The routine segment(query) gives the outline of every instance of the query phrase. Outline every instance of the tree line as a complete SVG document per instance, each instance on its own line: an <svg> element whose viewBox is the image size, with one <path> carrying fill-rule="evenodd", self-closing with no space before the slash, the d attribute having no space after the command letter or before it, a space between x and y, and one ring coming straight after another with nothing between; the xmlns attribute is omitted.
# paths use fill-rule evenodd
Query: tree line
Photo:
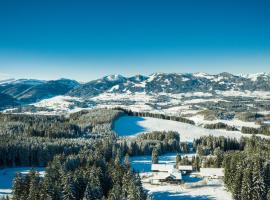
<svg viewBox="0 0 270 200"><path fill-rule="evenodd" d="M126 114L130 116L148 117L149 117L161 119L176 121L190 124L194 125L195 123L194 121L183 117L178 116L174 116L157 113L143 112L138 112L122 108L118 107L113 109L124 111L123 112Z"/></svg>
<svg viewBox="0 0 270 200"><path fill-rule="evenodd" d="M179 152L188 153L191 147L187 144L189 143L184 143L180 142L180 137L179 133L171 131L165 132L157 131L153 132L139 135L134 138L124 138L119 141L122 150L124 154L129 154L130 156L143 155L151 155L154 148L155 149L157 150L159 155L170 152Z"/></svg>
<svg viewBox="0 0 270 200"><path fill-rule="evenodd" d="M247 134L259 134L266 135L270 135L270 126L268 124L264 124L259 127L261 128L247 127L243 126L241 130L242 133Z"/></svg>

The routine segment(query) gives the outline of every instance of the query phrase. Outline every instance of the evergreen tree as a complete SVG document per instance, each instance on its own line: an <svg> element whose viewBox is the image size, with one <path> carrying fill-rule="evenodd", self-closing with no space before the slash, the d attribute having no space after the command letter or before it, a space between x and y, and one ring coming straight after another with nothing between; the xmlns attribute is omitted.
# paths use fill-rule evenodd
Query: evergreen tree
<svg viewBox="0 0 270 200"><path fill-rule="evenodd" d="M156 148L154 148L152 152L152 163L154 164L158 164L158 152Z"/></svg>
<svg viewBox="0 0 270 200"><path fill-rule="evenodd" d="M177 166L181 164L180 163L182 159L180 154L177 154L176 157L176 164Z"/></svg>
<svg viewBox="0 0 270 200"><path fill-rule="evenodd" d="M243 173L241 169L244 167L243 164L244 163L238 163L236 167L236 173L235 171L234 181L232 187L232 191L233 199L237 200L241 200L241 193L243 177Z"/></svg>
<svg viewBox="0 0 270 200"><path fill-rule="evenodd" d="M195 158L194 169L197 171L201 170L200 169L200 160L199 156L196 156Z"/></svg>
<svg viewBox="0 0 270 200"><path fill-rule="evenodd" d="M130 166L129 155L127 154L126 153L124 161L125 167L130 168Z"/></svg>
<svg viewBox="0 0 270 200"><path fill-rule="evenodd" d="M223 153L220 149L221 148L215 148L214 153L214 154L216 157L215 162L215 166L213 167L220 168L221 167L223 160L223 156L224 158Z"/></svg>
<svg viewBox="0 0 270 200"><path fill-rule="evenodd" d="M63 200L76 200L75 193L75 187L70 173L69 173L64 177L63 188Z"/></svg>
<svg viewBox="0 0 270 200"><path fill-rule="evenodd" d="M40 199L40 178L38 173L34 173L32 177L31 175L30 185L29 192L28 200L35 200Z"/></svg>
<svg viewBox="0 0 270 200"><path fill-rule="evenodd" d="M121 187L119 184L114 184L112 189L110 191L107 199L110 200L126 200L126 198L122 192Z"/></svg>
<svg viewBox="0 0 270 200"><path fill-rule="evenodd" d="M260 200L265 198L266 196L266 187L264 182L262 166L260 160L261 159L256 159L254 163L253 172L253 176L252 180L253 184L252 193L252 199L255 200Z"/></svg>
<svg viewBox="0 0 270 200"><path fill-rule="evenodd" d="M252 163L248 164L244 169L243 174L242 184L241 193L241 200L253 200L252 197L252 191L253 187L252 182L252 169L253 171L251 164Z"/></svg>
<svg viewBox="0 0 270 200"><path fill-rule="evenodd" d="M24 192L24 181L22 176L21 173L16 173L16 175L13 182L13 188L12 192L13 200L18 200L22 199L21 197Z"/></svg>
<svg viewBox="0 0 270 200"><path fill-rule="evenodd" d="M100 192L100 188L97 186L93 185L89 182L86 188L84 195L83 200L100 200L102 196Z"/></svg>

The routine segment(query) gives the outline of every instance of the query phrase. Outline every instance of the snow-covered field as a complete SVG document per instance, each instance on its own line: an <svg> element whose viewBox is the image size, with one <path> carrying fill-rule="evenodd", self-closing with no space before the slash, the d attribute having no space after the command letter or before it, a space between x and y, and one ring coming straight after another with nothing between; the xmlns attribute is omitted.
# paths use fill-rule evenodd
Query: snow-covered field
<svg viewBox="0 0 270 200"><path fill-rule="evenodd" d="M196 125L201 126L199 125L209 124L213 124L221 122L230 126L233 126L239 129L240 130L243 126L248 127L258 128L261 126L253 122L245 122L235 118L231 120L214 120L208 121L210 120L205 120L203 115L198 114L191 117L189 117L187 118L194 121Z"/></svg>
<svg viewBox="0 0 270 200"><path fill-rule="evenodd" d="M225 190L225 188L222 180L211 180L204 186L192 188L185 188L184 186L174 185L163 185L161 186L157 185L153 185L145 183L143 185L144 188L149 191L149 192L152 196L153 200L231 200L231 194Z"/></svg>
<svg viewBox="0 0 270 200"><path fill-rule="evenodd" d="M3 196L7 195L11 195L12 191L12 185L13 179L15 176L17 172L19 172L23 174L25 174L29 173L32 168L31 167L17 167L13 168L5 168L0 170L0 197ZM44 176L44 168L33 168L35 170L39 172L40 174L40 176Z"/></svg>
<svg viewBox="0 0 270 200"><path fill-rule="evenodd" d="M182 142L192 142L195 138L199 138L199 137L211 135L216 136L222 136L239 139L243 136L251 136L247 134L243 134L239 131L230 131L218 129L219 130L208 129L180 122L173 121L154 118L146 117L123 116L116 120L114 124L114 130L118 135L123 136L133 136L142 133L154 131L175 131L180 134L180 138ZM270 138L266 136L260 136L263 137Z"/></svg>

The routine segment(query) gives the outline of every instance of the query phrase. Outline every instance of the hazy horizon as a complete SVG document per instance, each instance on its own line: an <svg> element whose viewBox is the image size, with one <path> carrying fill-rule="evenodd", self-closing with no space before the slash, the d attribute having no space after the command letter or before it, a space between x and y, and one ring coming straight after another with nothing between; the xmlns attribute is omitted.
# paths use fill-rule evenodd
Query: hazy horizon
<svg viewBox="0 0 270 200"><path fill-rule="evenodd" d="M81 83L86 83L90 81L96 80L105 77L115 75L120 75L124 77L129 78L135 76L140 75L148 77L154 74L162 73L165 74L189 74L204 73L210 75L215 75L223 73L229 73L237 76L252 75L256 75L263 74L265 73L270 74L270 72L266 72L248 73L233 73L226 71L222 71L215 73L209 73L201 71L196 71L198 72L155 72L148 74L142 74L140 73L128 75L120 74L104 74L98 77L92 79L84 80L80 80L70 77L60 77L49 79L44 78L28 77L15 77L8 74L5 74L0 72L0 81L3 81L11 79L19 80L20 79L27 79L32 80L30 79L36 80L40 80L47 81L51 80L68 79L77 81Z"/></svg>

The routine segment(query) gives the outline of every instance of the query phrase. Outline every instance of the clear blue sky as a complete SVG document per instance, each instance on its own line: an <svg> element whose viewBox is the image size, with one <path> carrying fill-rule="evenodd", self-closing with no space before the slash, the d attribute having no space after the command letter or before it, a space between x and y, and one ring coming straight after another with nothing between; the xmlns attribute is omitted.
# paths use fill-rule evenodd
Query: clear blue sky
<svg viewBox="0 0 270 200"><path fill-rule="evenodd" d="M85 81L109 74L121 74L125 75L142 74L150 74L154 72L193 72L202 71L212 73L225 71L236 73L270 72L270 0L150 0L84 0L22 0L0 0L0 72L16 77L28 77L44 79L53 79L64 77Z"/></svg>

